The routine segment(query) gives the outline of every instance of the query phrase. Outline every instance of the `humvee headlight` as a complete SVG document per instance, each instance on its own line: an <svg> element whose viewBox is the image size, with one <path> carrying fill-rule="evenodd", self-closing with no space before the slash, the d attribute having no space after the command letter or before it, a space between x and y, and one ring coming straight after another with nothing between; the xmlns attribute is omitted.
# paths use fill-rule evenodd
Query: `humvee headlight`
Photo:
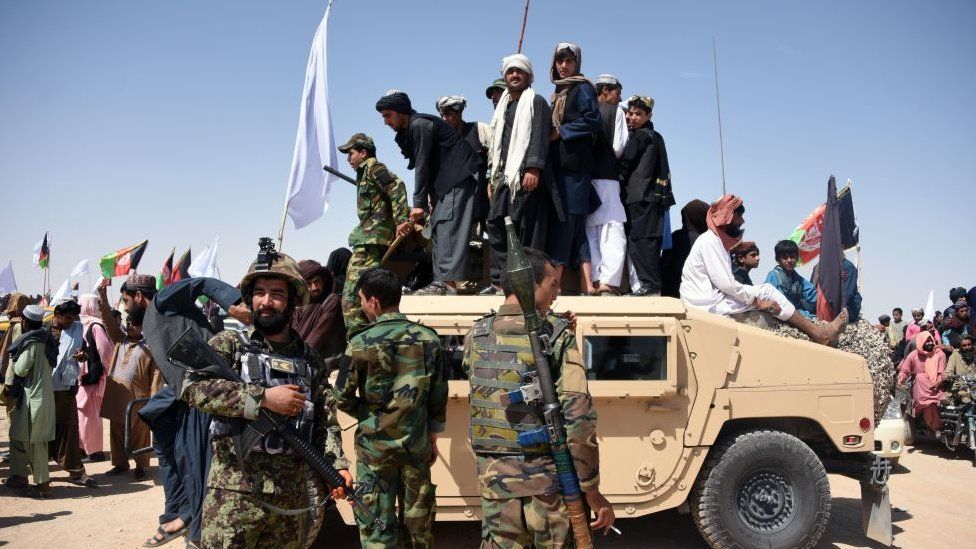
<svg viewBox="0 0 976 549"><path fill-rule="evenodd" d="M900 447L900 445L897 441L893 441L890 443L890 447L892 451L898 451Z"/></svg>

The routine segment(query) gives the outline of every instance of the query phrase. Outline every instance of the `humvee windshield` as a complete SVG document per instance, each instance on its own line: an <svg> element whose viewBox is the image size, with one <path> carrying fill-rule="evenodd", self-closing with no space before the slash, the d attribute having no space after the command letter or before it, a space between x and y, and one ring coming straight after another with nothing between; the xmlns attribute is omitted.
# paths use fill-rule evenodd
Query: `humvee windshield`
<svg viewBox="0 0 976 549"><path fill-rule="evenodd" d="M583 357L589 380L667 380L667 336L601 336L589 335L584 338ZM466 379L462 366L464 337L459 335L440 335L445 362L445 369L448 379L457 380Z"/></svg>

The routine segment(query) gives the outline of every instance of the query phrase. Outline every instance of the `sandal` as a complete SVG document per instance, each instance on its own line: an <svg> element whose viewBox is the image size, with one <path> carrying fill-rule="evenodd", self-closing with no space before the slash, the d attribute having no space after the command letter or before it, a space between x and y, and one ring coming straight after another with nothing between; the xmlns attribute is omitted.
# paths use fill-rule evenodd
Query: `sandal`
<svg viewBox="0 0 976 549"><path fill-rule="evenodd" d="M164 545L188 533L188 526L184 526L175 532L167 532L161 524L157 529L156 533L153 537L149 538L144 542L143 547L156 547ZM157 536L162 536L161 538Z"/></svg>

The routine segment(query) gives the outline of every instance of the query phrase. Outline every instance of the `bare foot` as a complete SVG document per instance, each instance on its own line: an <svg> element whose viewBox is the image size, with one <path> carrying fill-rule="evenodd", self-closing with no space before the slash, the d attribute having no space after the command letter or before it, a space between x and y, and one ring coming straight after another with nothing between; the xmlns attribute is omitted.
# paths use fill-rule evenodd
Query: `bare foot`
<svg viewBox="0 0 976 549"><path fill-rule="evenodd" d="M832 346L836 345L840 334L847 325L849 316L846 308L844 308L838 316L828 324L826 328L828 343L824 343Z"/></svg>

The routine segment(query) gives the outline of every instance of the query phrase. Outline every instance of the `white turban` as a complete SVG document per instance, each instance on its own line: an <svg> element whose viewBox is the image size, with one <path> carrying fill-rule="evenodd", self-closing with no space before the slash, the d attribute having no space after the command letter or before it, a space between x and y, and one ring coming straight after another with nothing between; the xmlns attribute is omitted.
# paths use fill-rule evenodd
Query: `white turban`
<svg viewBox="0 0 976 549"><path fill-rule="evenodd" d="M458 95L453 95L449 96L440 97L436 103L437 112L442 112L447 109L450 109L458 111L464 111L467 102L465 97Z"/></svg>
<svg viewBox="0 0 976 549"><path fill-rule="evenodd" d="M502 63L501 74L504 76L510 68L517 68L531 75L534 74L531 61L525 54L514 54L513 55L507 56L503 58Z"/></svg>

